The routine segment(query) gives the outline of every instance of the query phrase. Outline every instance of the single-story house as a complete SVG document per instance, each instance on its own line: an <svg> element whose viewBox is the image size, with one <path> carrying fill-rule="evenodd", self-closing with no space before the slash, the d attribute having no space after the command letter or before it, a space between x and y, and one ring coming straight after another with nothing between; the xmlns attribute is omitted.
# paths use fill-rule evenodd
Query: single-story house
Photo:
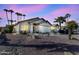
<svg viewBox="0 0 79 59"><path fill-rule="evenodd" d="M77 32L79 35L79 22L78 24Z"/></svg>
<svg viewBox="0 0 79 59"><path fill-rule="evenodd" d="M21 32L34 33L46 33L51 32L50 26L51 28L52 24L43 18L35 17L37 18L32 18L30 19L17 22L14 26L14 31L19 34Z"/></svg>

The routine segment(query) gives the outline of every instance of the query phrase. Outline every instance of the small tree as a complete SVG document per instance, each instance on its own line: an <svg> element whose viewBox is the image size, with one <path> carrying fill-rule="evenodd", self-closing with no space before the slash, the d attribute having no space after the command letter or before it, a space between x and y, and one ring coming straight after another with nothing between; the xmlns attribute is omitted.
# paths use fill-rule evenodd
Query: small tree
<svg viewBox="0 0 79 59"><path fill-rule="evenodd" d="M67 13L64 18L68 20L66 20L67 23L69 19L71 15L72 14Z"/></svg>
<svg viewBox="0 0 79 59"><path fill-rule="evenodd" d="M69 33L69 39L73 39L71 38L73 30L76 30L78 28L78 24L74 21L69 21L68 23L67 21L67 26Z"/></svg>
<svg viewBox="0 0 79 59"><path fill-rule="evenodd" d="M59 17L57 17L54 22L60 23L58 24L59 26L60 31L61 29L61 25L64 21L65 23L65 18L61 16Z"/></svg>
<svg viewBox="0 0 79 59"><path fill-rule="evenodd" d="M13 25L7 25L5 31L7 33L12 33L13 31Z"/></svg>

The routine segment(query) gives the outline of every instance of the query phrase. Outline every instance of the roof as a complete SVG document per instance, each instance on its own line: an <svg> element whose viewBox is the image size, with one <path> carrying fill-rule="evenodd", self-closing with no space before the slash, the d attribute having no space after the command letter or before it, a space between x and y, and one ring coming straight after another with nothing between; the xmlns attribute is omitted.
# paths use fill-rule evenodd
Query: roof
<svg viewBox="0 0 79 59"><path fill-rule="evenodd" d="M28 20L19 21L19 22L14 25L16 25L20 23L28 21L26 22L34 22L40 20L41 20L51 25L53 25L51 23L43 18L35 17L37 18L26 19Z"/></svg>

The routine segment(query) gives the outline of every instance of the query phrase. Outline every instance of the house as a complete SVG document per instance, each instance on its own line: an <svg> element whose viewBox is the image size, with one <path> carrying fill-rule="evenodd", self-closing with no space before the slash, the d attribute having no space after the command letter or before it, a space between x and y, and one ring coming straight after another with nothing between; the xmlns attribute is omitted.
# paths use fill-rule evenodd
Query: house
<svg viewBox="0 0 79 59"><path fill-rule="evenodd" d="M50 27L52 24L48 22L48 21L43 18L35 17L37 18L33 18L26 20L18 22L14 25L14 31L19 34L19 33L23 32L30 33L49 33L51 31Z"/></svg>
<svg viewBox="0 0 79 59"><path fill-rule="evenodd" d="M79 22L78 24L77 32L79 35Z"/></svg>

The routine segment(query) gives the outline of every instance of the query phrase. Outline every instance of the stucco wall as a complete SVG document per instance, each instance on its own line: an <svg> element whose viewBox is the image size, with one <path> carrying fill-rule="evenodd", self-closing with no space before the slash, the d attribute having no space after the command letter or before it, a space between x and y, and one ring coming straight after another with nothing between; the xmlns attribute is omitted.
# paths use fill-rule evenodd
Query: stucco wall
<svg viewBox="0 0 79 59"><path fill-rule="evenodd" d="M24 22L20 24L20 31L24 31L29 32L30 26L27 22Z"/></svg>
<svg viewBox="0 0 79 59"><path fill-rule="evenodd" d="M20 23L15 26L14 25L14 29L16 33L20 33L20 31L24 31L29 32L30 28L30 25L26 22L22 22L24 23Z"/></svg>
<svg viewBox="0 0 79 59"><path fill-rule="evenodd" d="M17 34L18 33L21 31L24 31L32 33L35 32L39 32L44 33L51 32L51 28L50 30L51 25L49 23L43 22L36 26L33 25L33 23L23 22L20 23L14 27ZM40 23L38 22L33 22L36 23Z"/></svg>
<svg viewBox="0 0 79 59"><path fill-rule="evenodd" d="M51 31L50 26L48 23L43 23L38 26L38 31L43 33L50 32Z"/></svg>

